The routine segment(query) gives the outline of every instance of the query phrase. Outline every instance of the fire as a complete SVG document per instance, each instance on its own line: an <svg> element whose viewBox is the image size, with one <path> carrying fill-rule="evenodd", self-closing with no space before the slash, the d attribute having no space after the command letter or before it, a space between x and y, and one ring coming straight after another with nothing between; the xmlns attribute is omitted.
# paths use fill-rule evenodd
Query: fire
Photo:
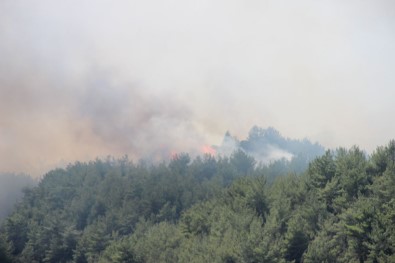
<svg viewBox="0 0 395 263"><path fill-rule="evenodd" d="M201 149L202 153L214 156L216 154L216 150L212 147L208 145L203 145Z"/></svg>
<svg viewBox="0 0 395 263"><path fill-rule="evenodd" d="M171 160L173 160L177 159L178 155L176 151L175 150L171 150L170 153Z"/></svg>

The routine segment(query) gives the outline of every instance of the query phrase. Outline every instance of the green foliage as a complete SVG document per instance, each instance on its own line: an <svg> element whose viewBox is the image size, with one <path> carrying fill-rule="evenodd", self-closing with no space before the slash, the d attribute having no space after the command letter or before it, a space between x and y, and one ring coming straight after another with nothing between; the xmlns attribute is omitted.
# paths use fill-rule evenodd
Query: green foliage
<svg viewBox="0 0 395 263"><path fill-rule="evenodd" d="M25 191L23 199L0 227L0 262L129 262L137 263L150 262L302 262L395 262L395 144L392 140L387 147L380 147L370 158L356 147L328 152L310 163L309 168L304 174L284 174L268 182L268 174L276 174L275 166L257 166L254 159L241 151L236 152L230 157L217 158L207 155L192 160L185 154L178 155L168 164L150 165L140 164L136 165L124 158L120 160L108 159L85 163L77 163L66 168L50 171L36 187ZM277 137L275 133L266 135Z"/></svg>
<svg viewBox="0 0 395 263"><path fill-rule="evenodd" d="M11 247L9 243L8 243L4 234L1 234L0 237L0 262L9 263L7 262L12 262L11 251Z"/></svg>
<svg viewBox="0 0 395 263"><path fill-rule="evenodd" d="M234 167L238 173L246 175L250 174L253 172L254 168L256 162L254 158L248 155L244 152L242 150L238 150L232 154L230 158L230 162Z"/></svg>
<svg viewBox="0 0 395 263"><path fill-rule="evenodd" d="M330 181L335 175L336 172L336 168L333 155L330 151L327 151L323 156L319 157L310 163L308 170L309 182L309 183L313 185L311 186L317 188L321 188L325 187L326 183Z"/></svg>

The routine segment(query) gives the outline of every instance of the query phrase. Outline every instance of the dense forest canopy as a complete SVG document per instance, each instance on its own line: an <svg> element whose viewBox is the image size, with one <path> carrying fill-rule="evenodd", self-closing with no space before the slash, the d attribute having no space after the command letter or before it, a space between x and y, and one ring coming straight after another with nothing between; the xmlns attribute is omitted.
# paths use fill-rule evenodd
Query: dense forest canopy
<svg viewBox="0 0 395 263"><path fill-rule="evenodd" d="M394 108L395 87L395 1L323 1L301 0L266 1L190 0L111 1L47 0L34 1L0 0L0 262L30 263L47 262L61 263L148 262L247 262L304 262L395 262L395 140ZM255 124L268 124L281 129L285 136L273 128L250 127ZM228 130L221 143L221 134Z"/></svg>
<svg viewBox="0 0 395 263"><path fill-rule="evenodd" d="M219 146L208 147L212 154L216 153L221 156L228 157L237 150L241 150L255 158L258 165L263 165L266 174L270 181L278 175L292 172L296 173L300 173L306 170L309 162L315 157L324 153L324 148L320 145L316 143L314 144L307 140L300 140L285 138L279 132L273 128L264 129L256 126L251 129L248 137L241 141L227 132L222 142ZM36 185L38 181L27 175L23 174L0 173L0 222L10 213L15 203L21 199L23 195L23 188ZM153 163L152 158L141 159L141 162ZM248 144L249 148L244 146Z"/></svg>
<svg viewBox="0 0 395 263"><path fill-rule="evenodd" d="M77 162L64 169L58 169L47 173L38 186L25 191L23 199L2 225L0 239L0 262L395 262L395 141L391 141L387 146L378 148L370 157L357 147L328 151L310 162L307 171L301 174L289 173L274 177L273 182L269 182L267 175L270 171L270 166L257 165L256 160L240 149L228 157L215 157L206 155L192 159L186 154L176 155L170 163L154 165L132 162L127 157L117 160L111 158L84 163Z"/></svg>

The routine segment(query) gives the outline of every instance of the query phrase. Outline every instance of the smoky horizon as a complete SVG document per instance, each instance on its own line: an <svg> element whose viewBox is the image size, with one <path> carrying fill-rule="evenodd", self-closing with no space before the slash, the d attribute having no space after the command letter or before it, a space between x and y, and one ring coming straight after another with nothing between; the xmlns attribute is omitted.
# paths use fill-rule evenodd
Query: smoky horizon
<svg viewBox="0 0 395 263"><path fill-rule="evenodd" d="M37 177L49 170L78 160L85 161L110 155L117 157L126 155L135 160L147 158L159 160L180 152L195 154L211 151L210 146L221 144L226 131L243 141L252 127L273 127L286 137L301 140L305 138L331 149L356 145L370 153L394 138L395 124L390 118L394 114L395 76L392 71L395 67L395 3L389 0L369 1L294 1L220 0L208 1L154 0L142 1L39 1L5 0L0 2L0 115L0 172L26 173ZM267 147L283 157L289 154Z"/></svg>

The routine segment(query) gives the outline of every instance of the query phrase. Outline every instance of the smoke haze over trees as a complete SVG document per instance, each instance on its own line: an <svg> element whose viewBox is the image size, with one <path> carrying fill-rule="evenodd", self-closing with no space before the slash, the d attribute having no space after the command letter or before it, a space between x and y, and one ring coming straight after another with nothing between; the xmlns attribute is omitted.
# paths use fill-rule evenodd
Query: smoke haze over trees
<svg viewBox="0 0 395 263"><path fill-rule="evenodd" d="M101 262L395 262L395 142L394 102L395 94L395 0L353 0L341 1L291 0L275 1L247 0L148 0L144 1L76 0L0 0L0 222L0 262L75 262L82 263Z"/></svg>
<svg viewBox="0 0 395 263"><path fill-rule="evenodd" d="M218 154L229 155L238 149L240 149L255 157L259 161L263 162L265 164L281 159L291 160L295 157L304 156L307 160L307 161L312 159L319 155L323 154L325 150L324 147L317 143L313 144L307 139L300 140L287 138L283 137L277 130L272 127L266 129L256 126L254 126L249 132L248 137L244 140L239 140L231 135L230 132L226 132L221 145L216 148Z"/></svg>
<svg viewBox="0 0 395 263"><path fill-rule="evenodd" d="M293 173L302 173L307 169L309 162L318 156L322 155L325 151L324 147L317 143L313 143L306 139L301 140L286 138L281 135L281 133L272 127L265 129L254 125L251 129L247 138L243 140L240 140L230 134L230 131L226 132L221 144L218 146L213 146L218 156L229 156L236 151L242 151L253 157L262 168L265 169L265 175L271 180L277 176L282 174Z"/></svg>
<svg viewBox="0 0 395 263"><path fill-rule="evenodd" d="M311 161L306 172L298 175L294 173L277 176L273 182L268 182L267 172L273 168L257 166L254 158L239 150L225 158L206 155L192 159L186 154L176 155L170 163L157 165L135 164L127 158L98 160L87 163L78 162L63 169L58 169L48 172L37 187L25 191L23 199L0 227L0 262L341 262L393 262L395 258L395 218L394 214L395 182L395 141L391 141L387 146L379 148L369 157L357 147L328 151L323 155Z"/></svg>
<svg viewBox="0 0 395 263"><path fill-rule="evenodd" d="M38 183L29 176L25 175L5 174L0 174L0 222L11 212L15 204L22 199L23 193L23 189L34 186Z"/></svg>
<svg viewBox="0 0 395 263"><path fill-rule="evenodd" d="M273 128L264 129L254 126L251 130L247 139L240 141L226 133L221 146L208 147L214 151L210 154L227 158L239 150L249 155L253 156L256 160L255 165L259 165L264 171L270 181L277 176L289 173L300 173L306 170L310 160L324 153L324 148L318 144L313 144L307 140L288 139L281 136L279 132ZM9 214L15 203L20 200L23 195L22 189L33 186L38 182L28 175L0 174L0 221ZM159 147L155 153L153 149L151 156L145 156L140 161L150 164L164 162L169 162L177 153ZM192 153L196 156L197 152L202 149L192 149ZM95 108L95 105L90 105L90 109ZM110 133L107 139L111 139ZM112 129L117 129L112 125ZM105 125L102 124L104 130Z"/></svg>
<svg viewBox="0 0 395 263"><path fill-rule="evenodd" d="M42 0L38 2L18 0L2 0L0 7L0 172L28 173L38 176L53 168L79 160L87 161L99 156L121 156L125 154L137 159L172 151L187 152L205 145L217 144L227 129L241 139L253 125L275 127L288 136L318 141L327 148L358 145L370 152L393 137L395 124L382 116L394 116L393 100L395 96L393 67L395 69L394 2L388 0L366 1L258 1L218 0L210 1L174 0L169 2L157 0L141 1L62 1Z"/></svg>

